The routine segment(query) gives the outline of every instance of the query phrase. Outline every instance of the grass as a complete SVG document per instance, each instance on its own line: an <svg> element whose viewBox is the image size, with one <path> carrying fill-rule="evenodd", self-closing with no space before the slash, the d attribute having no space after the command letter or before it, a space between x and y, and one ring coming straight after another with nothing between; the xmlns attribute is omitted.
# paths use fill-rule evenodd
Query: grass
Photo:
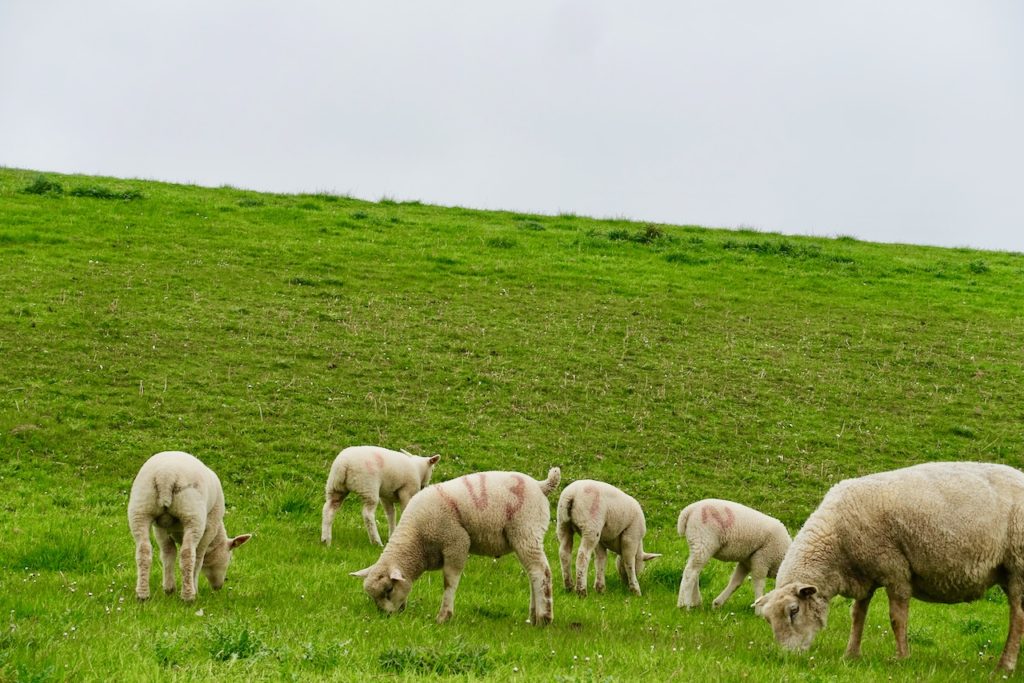
<svg viewBox="0 0 1024 683"><path fill-rule="evenodd" d="M448 209L391 200L374 203L333 195L281 195L0 169L0 514L0 680L278 680L442 677L527 680L740 679L961 680L989 675L1005 637L1006 605L998 591L973 605L912 605L910 660L894 664L884 600L874 601L860 662L843 660L849 603L839 598L809 657L785 656L751 612L749 582L722 611L679 612L674 601L687 548L673 531L678 509L700 497L725 497L758 507L797 529L830 485L842 478L928 460L971 459L1022 465L1024 369L1023 257L1018 254L903 246L583 218ZM556 592L553 626L529 628L527 581L515 559L470 558L450 625L433 624L443 585L437 572L417 582L405 614L381 617L348 573L375 561L353 500L338 515L331 549L318 545L323 482L337 450L360 442L441 454L436 481L483 469L518 469L539 477L557 463L566 481L590 476L615 483L641 499L648 516L648 550L665 553L642 575L643 597L630 597L612 571L608 593L582 599ZM218 471L226 490L229 533L256 532L232 564L226 589L214 594L203 580L194 606L162 594L155 562L152 601L135 603L133 548L124 515L128 490L139 465L155 451L190 450ZM731 567L713 562L703 577L706 602L726 583ZM133 194L130 201L102 201L63 190L80 186ZM548 534L548 557L558 565L552 531ZM42 178L52 189L27 193Z"/></svg>

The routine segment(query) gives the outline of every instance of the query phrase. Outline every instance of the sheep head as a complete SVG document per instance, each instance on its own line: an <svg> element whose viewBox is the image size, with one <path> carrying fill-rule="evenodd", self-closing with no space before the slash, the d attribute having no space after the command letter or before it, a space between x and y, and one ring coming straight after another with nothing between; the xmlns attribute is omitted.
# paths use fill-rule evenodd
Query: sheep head
<svg viewBox="0 0 1024 683"><path fill-rule="evenodd" d="M829 602L813 585L789 583L765 594L753 604L755 612L771 624L776 642L784 649L797 652L804 652L809 649L817 633L825 627L827 621Z"/></svg>
<svg viewBox="0 0 1024 683"><path fill-rule="evenodd" d="M363 586L364 590L374 601L380 610L390 614L398 613L405 609L407 599L412 587L412 582L406 578L398 567L382 565L378 563L359 571L349 573L352 576L364 579Z"/></svg>
<svg viewBox="0 0 1024 683"><path fill-rule="evenodd" d="M203 559L202 573L207 579L214 590L219 590L223 585L226 579L226 572L231 560L233 550L242 545L252 538L252 534L245 534L232 538L223 537L222 542L215 541L210 544Z"/></svg>

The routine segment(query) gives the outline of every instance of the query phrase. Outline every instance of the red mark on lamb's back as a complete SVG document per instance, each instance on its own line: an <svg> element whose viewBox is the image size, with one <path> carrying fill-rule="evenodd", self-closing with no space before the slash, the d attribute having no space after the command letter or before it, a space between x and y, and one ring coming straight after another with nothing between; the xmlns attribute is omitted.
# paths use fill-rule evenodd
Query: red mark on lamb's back
<svg viewBox="0 0 1024 683"><path fill-rule="evenodd" d="M525 478L519 475L511 475L516 483L509 489L513 496L514 500L506 505L505 514L506 520L509 521L522 509L525 499Z"/></svg>
<svg viewBox="0 0 1024 683"><path fill-rule="evenodd" d="M711 505L706 505L702 507L701 516L702 522L707 523L709 518L712 518L719 527L723 530L731 528L734 522L734 513L729 507L722 507L720 510Z"/></svg>
<svg viewBox="0 0 1024 683"><path fill-rule="evenodd" d="M447 507L459 516L460 510L457 501L445 490L443 486L439 484L435 487L438 493Z"/></svg>
<svg viewBox="0 0 1024 683"><path fill-rule="evenodd" d="M384 457L382 453L378 451L372 453L370 458L365 461L366 468L369 473L378 473L382 471L384 464Z"/></svg>
<svg viewBox="0 0 1024 683"><path fill-rule="evenodd" d="M484 509L488 503L488 495L486 485L486 476L482 473L474 475L466 475L461 478L473 502L474 506L478 509ZM476 477L479 484L479 490L475 490L472 478Z"/></svg>
<svg viewBox="0 0 1024 683"><path fill-rule="evenodd" d="M590 518L594 518L598 513L600 506L600 498L601 498L599 490L594 485L586 485L583 489L584 494L591 494L593 497L589 509L589 514Z"/></svg>

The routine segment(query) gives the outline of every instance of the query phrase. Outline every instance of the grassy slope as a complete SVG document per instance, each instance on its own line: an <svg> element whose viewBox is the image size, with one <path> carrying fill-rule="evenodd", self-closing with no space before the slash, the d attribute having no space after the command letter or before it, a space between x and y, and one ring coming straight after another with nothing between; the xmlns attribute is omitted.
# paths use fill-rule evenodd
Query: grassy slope
<svg viewBox="0 0 1024 683"><path fill-rule="evenodd" d="M463 210L315 195L287 196L85 177L52 176L67 188L135 189L144 196L130 201L21 193L36 174L0 168L0 496L6 528L0 536L0 614L11 623L0 633L0 678L104 678L115 669L133 677L357 678L427 666L494 675L575 679L758 674L786 678L967 676L988 672L1005 636L1005 605L999 592L974 606L913 606L911 661L893 666L882 598L871 612L863 662L847 663L840 656L848 625L846 603L840 599L811 659L782 657L749 609L749 583L725 612L680 613L673 605L686 547L673 530L681 506L699 497L727 497L764 509L796 529L834 480L926 460L975 459L1021 465L1024 314L1022 255L801 238L611 221ZM631 599L612 576L609 594L581 600L556 594L556 625L544 631L525 627L527 584L513 558L472 560L459 590L453 624L433 625L442 586L438 574L420 580L405 615L379 618L347 572L373 562L354 502L347 502L336 521L334 548L318 547L323 479L338 449L359 442L443 454L436 481L480 469L520 469L540 478L550 465L562 465L564 481L590 476L616 483L642 500L648 515L648 549L666 553L644 576L645 596ZM147 455L165 449L190 450L220 473L229 503L228 532L257 531L230 571L231 589L214 595L205 583L193 608L163 596L134 605L132 544L123 515L130 481ZM706 601L726 582L728 566L706 571Z"/></svg>

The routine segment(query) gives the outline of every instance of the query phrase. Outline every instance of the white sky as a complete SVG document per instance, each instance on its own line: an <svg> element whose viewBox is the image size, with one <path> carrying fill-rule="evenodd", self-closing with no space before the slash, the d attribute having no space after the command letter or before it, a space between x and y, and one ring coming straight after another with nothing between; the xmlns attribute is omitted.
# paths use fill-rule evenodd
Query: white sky
<svg viewBox="0 0 1024 683"><path fill-rule="evenodd" d="M0 165L234 186L277 191L333 191L366 198L417 199L431 203L770 230L891 241L1024 251L1024 4L1018 0L862 0L854 2L519 0L504 3L440 0L144 2L0 0Z"/></svg>

